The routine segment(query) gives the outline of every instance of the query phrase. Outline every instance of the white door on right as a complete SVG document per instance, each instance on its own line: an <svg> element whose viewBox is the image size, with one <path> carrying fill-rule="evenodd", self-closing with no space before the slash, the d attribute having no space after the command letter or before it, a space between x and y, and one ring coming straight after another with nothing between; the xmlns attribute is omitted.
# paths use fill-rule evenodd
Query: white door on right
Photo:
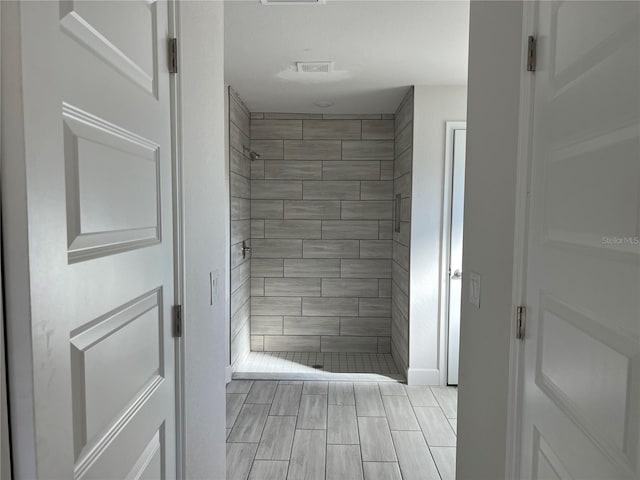
<svg viewBox="0 0 640 480"><path fill-rule="evenodd" d="M637 479L640 475L640 66L640 2L605 2L543 1L537 4L538 53L533 108L533 131L527 276L527 316L523 380L520 467L520 479Z"/></svg>

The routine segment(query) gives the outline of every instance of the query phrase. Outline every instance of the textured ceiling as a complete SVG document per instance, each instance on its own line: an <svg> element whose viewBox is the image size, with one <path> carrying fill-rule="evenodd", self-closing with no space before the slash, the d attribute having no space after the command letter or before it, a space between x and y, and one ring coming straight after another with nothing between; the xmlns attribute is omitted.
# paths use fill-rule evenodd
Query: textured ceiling
<svg viewBox="0 0 640 480"><path fill-rule="evenodd" d="M466 85L467 72L469 3L457 1L329 1L323 5L263 5L257 0L225 1L225 81L239 93L251 111L314 113L393 113L409 85ZM334 72L329 74L300 74L295 71L295 61L326 61L334 61ZM334 106L327 108L316 107L314 102L333 101Z"/></svg>

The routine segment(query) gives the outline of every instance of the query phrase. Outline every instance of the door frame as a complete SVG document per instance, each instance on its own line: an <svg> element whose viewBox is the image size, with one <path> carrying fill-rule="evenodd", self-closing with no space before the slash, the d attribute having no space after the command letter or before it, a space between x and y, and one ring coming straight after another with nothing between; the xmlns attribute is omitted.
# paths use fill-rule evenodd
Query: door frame
<svg viewBox="0 0 640 480"><path fill-rule="evenodd" d="M521 421L523 393L523 364L524 346L523 341L516 338L517 328L515 320L517 307L526 304L526 285L529 221L529 197L531 177L533 122L533 107L535 80L535 74L526 70L528 54L528 35L536 35L537 25L538 0L524 2L523 9L522 27L520 97L519 104L518 153L517 154L514 243L512 283L512 302L510 328L507 425L505 479L517 478L520 471L521 437Z"/></svg>
<svg viewBox="0 0 640 480"><path fill-rule="evenodd" d="M454 152L454 131L467 129L467 121L445 121L445 151L443 185L443 199L441 245L441 267L440 271L441 277L440 300L441 305L440 312L440 336L439 340L442 364L444 368L440 368L440 385L448 385L448 367L449 315L450 255L451 228L452 216L453 174Z"/></svg>
<svg viewBox="0 0 640 480"><path fill-rule="evenodd" d="M172 165L172 184L173 188L172 199L173 209L174 285L173 305L184 305L184 295L185 275L184 260L185 256L184 245L183 174L182 153L182 101L181 78L179 74L170 74L169 94L170 98ZM185 427L186 422L185 401L185 340L183 336L174 338L175 352L175 405L176 413L175 417L176 447L176 479L186 478ZM180 40L180 23L179 0L167 0L168 14L168 26L169 36L178 39L177 46L179 59Z"/></svg>

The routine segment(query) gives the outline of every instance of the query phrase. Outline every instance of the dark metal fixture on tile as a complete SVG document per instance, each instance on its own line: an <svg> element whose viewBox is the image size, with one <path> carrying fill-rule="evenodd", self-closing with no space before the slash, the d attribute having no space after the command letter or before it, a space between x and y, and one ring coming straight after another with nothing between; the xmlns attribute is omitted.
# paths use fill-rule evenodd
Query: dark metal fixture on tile
<svg viewBox="0 0 640 480"><path fill-rule="evenodd" d="M260 155L256 152L250 149L250 148L243 145L243 152L248 155L251 161L254 161L260 158Z"/></svg>
<svg viewBox="0 0 640 480"><path fill-rule="evenodd" d="M401 229L401 203L402 201L401 194L396 194L395 199L395 228L394 228L396 233L399 233Z"/></svg>
<svg viewBox="0 0 640 480"><path fill-rule="evenodd" d="M243 259L245 259L248 252L250 254L252 250L252 248L247 246L247 242L243 240L242 245L242 253Z"/></svg>

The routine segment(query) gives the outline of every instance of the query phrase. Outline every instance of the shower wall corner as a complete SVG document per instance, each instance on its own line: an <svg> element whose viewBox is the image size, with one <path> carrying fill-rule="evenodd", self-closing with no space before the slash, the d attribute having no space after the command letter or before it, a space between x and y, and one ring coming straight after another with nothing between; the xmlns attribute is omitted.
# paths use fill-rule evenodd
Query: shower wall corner
<svg viewBox="0 0 640 480"><path fill-rule="evenodd" d="M250 160L246 152L250 145L250 112L240 97L232 88L228 86L228 130L231 237L230 244L230 318L229 325L230 363L233 371L250 353L250 319L251 313L250 290L250 255L251 241L250 227L251 169Z"/></svg>

